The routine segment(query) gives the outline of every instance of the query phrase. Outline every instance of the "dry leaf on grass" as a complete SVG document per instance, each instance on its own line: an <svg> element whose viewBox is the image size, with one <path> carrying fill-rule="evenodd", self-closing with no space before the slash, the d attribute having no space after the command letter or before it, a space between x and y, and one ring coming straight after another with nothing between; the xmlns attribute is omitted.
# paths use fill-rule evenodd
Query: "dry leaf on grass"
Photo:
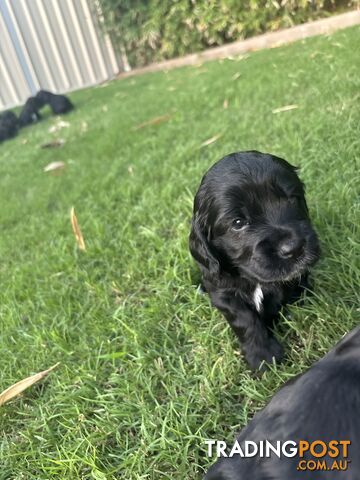
<svg viewBox="0 0 360 480"><path fill-rule="evenodd" d="M44 172L56 172L63 169L65 167L65 163L61 161L50 162L47 166L44 167Z"/></svg>
<svg viewBox="0 0 360 480"><path fill-rule="evenodd" d="M58 148L64 145L65 142L64 139L55 139L55 140L42 144L41 147L42 149L49 148Z"/></svg>
<svg viewBox="0 0 360 480"><path fill-rule="evenodd" d="M80 250L85 251L86 249L85 242L81 231L78 223L77 216L76 218L74 207L72 207L70 213L71 223L74 235L78 246Z"/></svg>
<svg viewBox="0 0 360 480"><path fill-rule="evenodd" d="M201 144L200 147L204 147L209 145L217 141L222 135L223 134L218 134L208 139Z"/></svg>
<svg viewBox="0 0 360 480"><path fill-rule="evenodd" d="M298 108L298 105L294 104L292 105L288 105L272 110L272 113L275 114L292 110Z"/></svg>
<svg viewBox="0 0 360 480"><path fill-rule="evenodd" d="M136 130L137 130L148 126L160 124L161 123L167 121L171 118L171 115L167 114L164 115L155 117L136 126L131 129Z"/></svg>
<svg viewBox="0 0 360 480"><path fill-rule="evenodd" d="M113 281L113 285L111 287L112 294L114 298L114 303L118 305L123 302L123 297L122 293L116 286Z"/></svg>
<svg viewBox="0 0 360 480"><path fill-rule="evenodd" d="M56 124L52 125L48 130L49 133L55 133L60 130L64 128L66 128L70 127L70 123L62 120L58 120Z"/></svg>
<svg viewBox="0 0 360 480"><path fill-rule="evenodd" d="M0 406L1 406L13 398L18 395L26 389L30 387L46 376L54 369L59 365L59 362L46 370L33 375L22 380L16 383L5 390L0 394Z"/></svg>
<svg viewBox="0 0 360 480"><path fill-rule="evenodd" d="M111 289L114 294L118 295L122 293L122 292L117 286L115 282L113 281L111 285Z"/></svg>
<svg viewBox="0 0 360 480"><path fill-rule="evenodd" d="M232 76L232 80L236 80L242 75L240 74L242 73L238 72L236 73Z"/></svg>

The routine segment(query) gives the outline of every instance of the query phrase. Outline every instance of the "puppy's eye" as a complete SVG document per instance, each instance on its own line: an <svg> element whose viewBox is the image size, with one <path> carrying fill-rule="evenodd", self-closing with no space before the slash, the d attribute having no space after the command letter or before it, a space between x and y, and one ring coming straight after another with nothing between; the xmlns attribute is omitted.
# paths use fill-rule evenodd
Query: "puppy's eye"
<svg viewBox="0 0 360 480"><path fill-rule="evenodd" d="M245 219L239 218L235 219L234 219L232 223L232 229L236 231L238 231L240 230L247 225L248 225L249 222Z"/></svg>

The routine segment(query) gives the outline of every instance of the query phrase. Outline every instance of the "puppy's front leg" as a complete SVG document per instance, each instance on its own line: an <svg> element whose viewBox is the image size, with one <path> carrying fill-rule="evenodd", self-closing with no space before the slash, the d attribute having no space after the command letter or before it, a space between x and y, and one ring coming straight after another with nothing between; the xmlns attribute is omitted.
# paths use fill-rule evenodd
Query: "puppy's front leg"
<svg viewBox="0 0 360 480"><path fill-rule="evenodd" d="M240 298L233 293L218 291L211 291L209 295L214 306L218 308L224 315L239 340L243 354L252 369L258 369L263 361L271 363L273 358L279 363L283 356L283 348L271 334L257 312L252 309Z"/></svg>

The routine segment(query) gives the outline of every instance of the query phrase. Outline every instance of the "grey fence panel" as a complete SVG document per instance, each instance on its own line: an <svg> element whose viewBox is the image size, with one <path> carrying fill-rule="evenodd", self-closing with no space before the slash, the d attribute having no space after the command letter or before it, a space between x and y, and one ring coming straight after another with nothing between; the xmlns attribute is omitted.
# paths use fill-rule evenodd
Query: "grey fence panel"
<svg viewBox="0 0 360 480"><path fill-rule="evenodd" d="M124 70L119 52L115 51L110 38L102 32L100 27L102 19L97 0L0 0L0 110L21 104L31 95L41 88L60 93L66 92L103 82L114 77L118 73Z"/></svg>
<svg viewBox="0 0 360 480"><path fill-rule="evenodd" d="M25 76L18 58L17 53L7 26L6 21L0 10L0 110L8 106L12 106L22 102L29 96L30 92ZM4 7L0 1L0 8Z"/></svg>

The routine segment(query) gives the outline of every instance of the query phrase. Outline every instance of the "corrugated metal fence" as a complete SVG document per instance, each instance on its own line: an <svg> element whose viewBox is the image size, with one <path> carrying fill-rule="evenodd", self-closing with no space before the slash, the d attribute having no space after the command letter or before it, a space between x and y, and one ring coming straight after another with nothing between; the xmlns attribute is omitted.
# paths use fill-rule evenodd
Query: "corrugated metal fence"
<svg viewBox="0 0 360 480"><path fill-rule="evenodd" d="M100 25L102 18L96 0L0 0L0 110L24 103L26 99L42 88L57 93L61 93L100 83L115 76L119 72L125 70L121 56L114 48L109 37L101 32Z"/></svg>

